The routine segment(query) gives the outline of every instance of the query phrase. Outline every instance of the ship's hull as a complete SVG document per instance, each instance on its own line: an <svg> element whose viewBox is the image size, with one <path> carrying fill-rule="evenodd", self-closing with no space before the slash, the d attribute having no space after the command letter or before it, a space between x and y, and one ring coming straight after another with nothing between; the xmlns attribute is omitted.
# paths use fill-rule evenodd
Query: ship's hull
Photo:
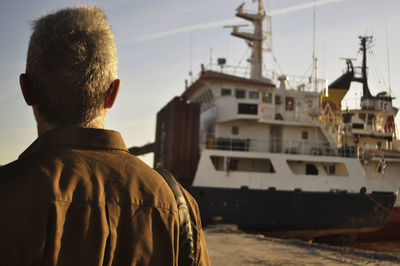
<svg viewBox="0 0 400 266"><path fill-rule="evenodd" d="M200 187L186 187L199 204L203 224L207 225L216 223L235 224L242 230L266 232L278 236L311 238L326 235L374 231L383 226L387 220L393 207L396 197L393 193L380 193L376 192L368 193L314 192L267 190Z"/></svg>
<svg viewBox="0 0 400 266"><path fill-rule="evenodd" d="M388 220L383 227L376 231L363 233L358 234L357 239L359 241L381 240L399 240L400 238L400 207L394 207Z"/></svg>

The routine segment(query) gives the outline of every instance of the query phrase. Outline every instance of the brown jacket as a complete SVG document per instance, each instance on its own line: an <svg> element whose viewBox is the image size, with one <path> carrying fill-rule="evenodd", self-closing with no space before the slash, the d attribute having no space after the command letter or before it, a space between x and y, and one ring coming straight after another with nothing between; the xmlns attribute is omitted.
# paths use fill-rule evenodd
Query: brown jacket
<svg viewBox="0 0 400 266"><path fill-rule="evenodd" d="M0 265L176 265L178 260L179 221L176 202L170 189L162 177L136 157L130 155L119 133L114 131L95 129L71 128L60 128L46 132L41 136L15 161L0 168L0 261ZM196 202L188 193L184 191L190 210L195 229L195 245L198 252L197 262L201 265L210 265L209 259L200 221L199 211Z"/></svg>

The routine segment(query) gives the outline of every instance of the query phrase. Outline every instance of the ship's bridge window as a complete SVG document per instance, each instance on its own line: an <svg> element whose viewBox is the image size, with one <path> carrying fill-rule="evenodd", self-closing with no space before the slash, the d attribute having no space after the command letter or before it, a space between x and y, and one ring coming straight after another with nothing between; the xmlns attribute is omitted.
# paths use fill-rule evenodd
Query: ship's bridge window
<svg viewBox="0 0 400 266"><path fill-rule="evenodd" d="M259 92L257 91L249 91L249 99L259 99Z"/></svg>
<svg viewBox="0 0 400 266"><path fill-rule="evenodd" d="M235 92L235 97L238 99L242 99L246 98L246 91L241 89L236 89Z"/></svg>
<svg viewBox="0 0 400 266"><path fill-rule="evenodd" d="M210 158L215 170L220 171L232 171L245 172L268 173L276 173L270 159L262 158L246 158L234 157L214 156L210 156Z"/></svg>
<svg viewBox="0 0 400 266"><path fill-rule="evenodd" d="M263 92L262 95L262 102L264 103L271 104L272 102L272 94L267 92Z"/></svg>
<svg viewBox="0 0 400 266"><path fill-rule="evenodd" d="M223 88L221 90L221 96L228 96L232 94L232 90L231 89Z"/></svg>

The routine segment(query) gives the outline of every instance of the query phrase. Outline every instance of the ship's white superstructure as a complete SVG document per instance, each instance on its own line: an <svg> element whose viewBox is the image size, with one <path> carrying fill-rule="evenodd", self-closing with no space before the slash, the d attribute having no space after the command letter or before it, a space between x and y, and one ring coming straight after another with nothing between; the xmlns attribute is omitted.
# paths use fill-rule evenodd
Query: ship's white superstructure
<svg viewBox="0 0 400 266"><path fill-rule="evenodd" d="M385 123L377 121L385 120L385 110L392 110L391 102L378 102L384 109L377 111L368 110L351 112L347 111L333 110L334 121L327 121L332 114L329 109L330 105L326 105L322 109L321 98L327 94L325 90L326 82L322 79L304 84L289 76L281 75L276 79L261 77L262 69L262 57L260 49L266 36L262 31L262 22L266 15L261 6L256 14L245 13L242 6L237 9L237 16L252 21L255 27L253 33L242 33L234 26L232 35L247 40L253 48L250 77L246 78L228 74L226 68L224 73L203 67L199 79L188 87L182 96L190 102L197 102L201 104L200 124L200 141L201 157L197 170L193 185L214 186L261 188L275 187L276 189L318 191L342 190L356 192L363 188L369 191L396 191L398 186L390 181L400 180L395 173L400 171L400 158L385 157L386 163L385 174L377 170L381 157L379 148L392 149L391 141L384 141L380 148L363 138L356 144L354 136L360 136L367 134L371 136L381 135L387 138L394 138L392 129L384 131ZM349 121L344 121L342 117L349 113L353 114Z"/></svg>
<svg viewBox="0 0 400 266"><path fill-rule="evenodd" d="M384 224L391 212L400 184L400 153L395 146L394 121L397 109L391 106L391 98L382 94L374 98L370 95L363 99L364 106L359 110L341 110L340 104L352 81L366 82L366 75L355 77L351 61L347 61L347 72L331 84L327 92L326 79L303 81L287 75L263 75L263 43L271 36L263 31L262 23L267 16L260 0L257 13L246 13L241 5L237 10L237 16L253 22L254 32L241 32L238 26L233 26L232 35L246 40L253 51L250 59L251 67L249 77L230 73L228 68L223 66L225 60L218 60L220 66L202 66L200 75L193 83L187 86L181 96L173 99L157 114L157 126L155 156L155 167L166 167L184 184L189 185L188 189L198 201L205 224L217 220L221 222L236 223L243 228L255 230L300 232L312 236L376 230ZM372 109L373 104L380 107Z"/></svg>

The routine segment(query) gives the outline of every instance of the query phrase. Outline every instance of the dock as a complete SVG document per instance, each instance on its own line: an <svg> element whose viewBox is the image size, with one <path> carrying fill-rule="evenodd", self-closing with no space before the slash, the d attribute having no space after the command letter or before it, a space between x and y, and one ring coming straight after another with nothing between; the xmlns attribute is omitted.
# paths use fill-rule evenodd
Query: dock
<svg viewBox="0 0 400 266"><path fill-rule="evenodd" d="M282 239L267 237L260 234L248 234L228 226L217 226L219 227L205 228L204 232L212 265L339 265L400 265L400 255L371 251L362 250L349 247L333 246L322 244L311 243L304 241L293 239Z"/></svg>

